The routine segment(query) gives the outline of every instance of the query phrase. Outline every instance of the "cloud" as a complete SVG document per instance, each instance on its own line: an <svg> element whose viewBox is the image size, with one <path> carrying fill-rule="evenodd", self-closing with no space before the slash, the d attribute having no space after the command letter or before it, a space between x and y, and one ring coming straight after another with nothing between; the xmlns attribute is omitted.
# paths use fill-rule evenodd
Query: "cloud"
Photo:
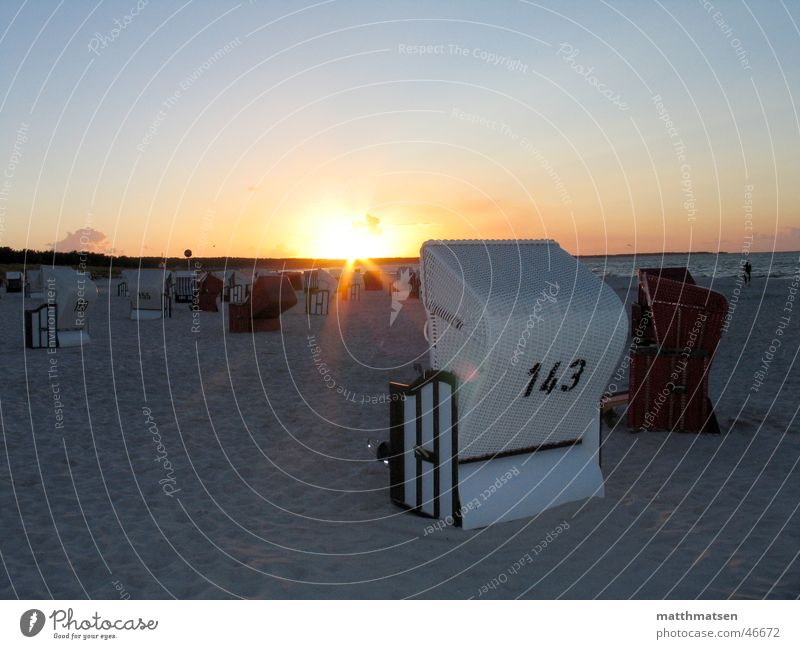
<svg viewBox="0 0 800 649"><path fill-rule="evenodd" d="M103 232L102 232L89 227L73 232L68 231L65 237L58 241L46 244L55 251L64 252L81 251L102 253L111 252L110 243L107 237Z"/></svg>
<svg viewBox="0 0 800 649"><path fill-rule="evenodd" d="M780 235L776 233L763 233L756 231L754 231L752 236L754 241L771 242L775 242Z"/></svg>
<svg viewBox="0 0 800 649"><path fill-rule="evenodd" d="M362 220L353 222L353 228L357 230L365 229L368 234L376 235L381 234L382 230L380 226L380 218L371 215L367 213Z"/></svg>
<svg viewBox="0 0 800 649"><path fill-rule="evenodd" d="M287 258L298 257L298 252L293 248L283 243L280 243L270 249L267 255L268 258Z"/></svg>

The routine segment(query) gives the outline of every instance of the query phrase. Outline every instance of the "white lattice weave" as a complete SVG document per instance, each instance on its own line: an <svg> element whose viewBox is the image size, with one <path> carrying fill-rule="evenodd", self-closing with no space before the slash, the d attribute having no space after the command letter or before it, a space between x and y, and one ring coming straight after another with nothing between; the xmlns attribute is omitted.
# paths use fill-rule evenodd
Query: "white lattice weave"
<svg viewBox="0 0 800 649"><path fill-rule="evenodd" d="M172 281L172 272L161 269L136 269L123 271L123 277L127 280L131 306L131 310L146 310L161 311L163 307L163 294L169 292Z"/></svg>
<svg viewBox="0 0 800 649"><path fill-rule="evenodd" d="M623 305L611 288L552 240L533 241L428 241L421 250L422 299L428 314L432 367L452 371L459 379L457 398L459 414L459 459L463 461L579 440L588 427L596 424L600 398L620 356L626 340L628 324Z"/></svg>
<svg viewBox="0 0 800 649"><path fill-rule="evenodd" d="M58 311L58 330L82 330L86 328L91 305L97 300L98 292L95 284L86 273L76 271L69 267L51 266L42 266L43 287L44 291L43 297L46 302L56 304Z"/></svg>

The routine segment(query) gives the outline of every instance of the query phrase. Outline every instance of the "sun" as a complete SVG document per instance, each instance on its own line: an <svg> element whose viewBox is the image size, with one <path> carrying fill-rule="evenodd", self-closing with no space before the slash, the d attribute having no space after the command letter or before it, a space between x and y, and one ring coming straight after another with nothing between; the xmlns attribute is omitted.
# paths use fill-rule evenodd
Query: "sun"
<svg viewBox="0 0 800 649"><path fill-rule="evenodd" d="M386 252L386 242L384 234L381 229L377 227L378 220L374 217L358 217L347 215L332 215L319 220L320 224L317 230L315 240L312 245L315 257L326 259L345 259L350 261L358 259L366 259L383 256Z"/></svg>

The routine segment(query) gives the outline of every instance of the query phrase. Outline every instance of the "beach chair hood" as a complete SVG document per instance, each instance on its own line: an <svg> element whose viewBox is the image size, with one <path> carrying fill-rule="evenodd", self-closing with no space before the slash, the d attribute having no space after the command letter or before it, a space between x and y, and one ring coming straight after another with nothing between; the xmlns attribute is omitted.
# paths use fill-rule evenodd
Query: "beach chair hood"
<svg viewBox="0 0 800 649"><path fill-rule="evenodd" d="M458 380L456 395L459 410L458 455L460 462L574 443L592 426L596 426L599 400L619 359L626 340L627 320L622 303L611 288L552 240L533 241L429 241L421 250L422 296L427 313L432 368L452 372Z"/></svg>

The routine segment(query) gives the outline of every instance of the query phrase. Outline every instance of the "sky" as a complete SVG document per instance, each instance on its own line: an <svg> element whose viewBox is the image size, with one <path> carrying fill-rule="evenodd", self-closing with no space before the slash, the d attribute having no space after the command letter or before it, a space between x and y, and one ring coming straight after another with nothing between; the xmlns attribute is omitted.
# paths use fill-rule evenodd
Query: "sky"
<svg viewBox="0 0 800 649"><path fill-rule="evenodd" d="M554 239L574 255L670 251L800 250L800 121L795 100L800 89L800 3L707 0L584 2L341 0L290 2L241 1L2 1L0 9L0 246L89 250L136 256L179 255L188 247L198 256L315 257L415 256L425 239Z"/></svg>

